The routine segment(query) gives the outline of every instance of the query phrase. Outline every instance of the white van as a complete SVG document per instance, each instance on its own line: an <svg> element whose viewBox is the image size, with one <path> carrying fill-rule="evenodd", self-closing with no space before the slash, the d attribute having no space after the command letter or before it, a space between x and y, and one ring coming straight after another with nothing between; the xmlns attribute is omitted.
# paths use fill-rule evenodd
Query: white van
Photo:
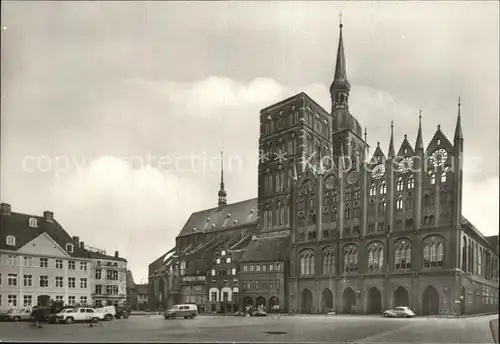
<svg viewBox="0 0 500 344"><path fill-rule="evenodd" d="M115 306L104 306L106 307L95 308L95 312L103 314L104 320L108 321L112 320L115 316L116 315L116 311Z"/></svg>
<svg viewBox="0 0 500 344"><path fill-rule="evenodd" d="M191 319L195 318L198 314L198 309L196 305L194 304L181 304L179 305L175 305L164 314L164 318L167 319L174 319L177 317L184 317L184 319Z"/></svg>

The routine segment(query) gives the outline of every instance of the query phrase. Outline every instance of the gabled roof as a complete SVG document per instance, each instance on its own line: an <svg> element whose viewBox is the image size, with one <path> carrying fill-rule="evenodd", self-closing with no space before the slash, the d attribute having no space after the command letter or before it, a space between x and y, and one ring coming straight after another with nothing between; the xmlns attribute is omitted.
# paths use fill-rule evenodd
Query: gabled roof
<svg viewBox="0 0 500 344"><path fill-rule="evenodd" d="M439 124L435 133L429 143L427 147L426 151L429 151L431 148L440 146L445 147L452 150L453 146L452 144L443 132L440 125ZM441 142L438 146L437 141L441 139L445 142Z"/></svg>
<svg viewBox="0 0 500 344"><path fill-rule="evenodd" d="M276 261L276 260L283 261L288 259L290 248L290 236L263 236L258 238L254 238L247 247L245 253L241 259L242 262Z"/></svg>
<svg viewBox="0 0 500 344"><path fill-rule="evenodd" d="M84 249L84 250L90 258L95 259L110 260L126 262L128 261L125 258L112 256L110 255L100 253L87 250Z"/></svg>
<svg viewBox="0 0 500 344"><path fill-rule="evenodd" d="M256 224L258 219L257 210L257 199L255 198L235 203L229 204L220 209L218 208L212 208L193 213L191 215L179 234L179 236L183 236L201 232L206 232L214 230L228 229L248 225L252 225Z"/></svg>
<svg viewBox="0 0 500 344"><path fill-rule="evenodd" d="M407 136L406 134L398 152L398 157L410 157L415 155L415 153L412 147L407 138ZM406 153L405 151L406 148Z"/></svg>
<svg viewBox="0 0 500 344"><path fill-rule="evenodd" d="M17 250L43 233L45 233L51 237L58 245L64 249L68 243L73 244L73 252L67 252L71 257L78 258L88 258L88 256L56 220L52 222L46 221L43 217L19 213L11 212L10 215L0 215L0 249L17 251ZM12 234L15 238L15 247L6 244L6 237ZM37 227L29 227L29 218L35 218L37 221Z"/></svg>

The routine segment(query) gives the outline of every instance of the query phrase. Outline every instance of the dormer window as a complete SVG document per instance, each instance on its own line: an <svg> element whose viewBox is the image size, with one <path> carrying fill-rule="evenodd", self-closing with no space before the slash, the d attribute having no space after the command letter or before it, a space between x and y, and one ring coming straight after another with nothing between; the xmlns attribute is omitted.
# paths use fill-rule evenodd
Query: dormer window
<svg viewBox="0 0 500 344"><path fill-rule="evenodd" d="M6 244L10 246L15 246L15 236L11 235L8 235L6 238Z"/></svg>
<svg viewBox="0 0 500 344"><path fill-rule="evenodd" d="M29 221L29 226L35 228L37 227L37 219L35 218L30 218Z"/></svg>
<svg viewBox="0 0 500 344"><path fill-rule="evenodd" d="M66 243L66 251L71 253L74 252L74 248L73 244L68 243L67 245Z"/></svg>
<svg viewBox="0 0 500 344"><path fill-rule="evenodd" d="M229 256L226 260L226 263L229 263L227 264L231 263L231 259Z"/></svg>
<svg viewBox="0 0 500 344"><path fill-rule="evenodd" d="M225 256L226 252L224 249L222 252L221 250L221 256Z"/></svg>
<svg viewBox="0 0 500 344"><path fill-rule="evenodd" d="M216 260L216 264L220 264L221 261L220 258L217 258Z"/></svg>

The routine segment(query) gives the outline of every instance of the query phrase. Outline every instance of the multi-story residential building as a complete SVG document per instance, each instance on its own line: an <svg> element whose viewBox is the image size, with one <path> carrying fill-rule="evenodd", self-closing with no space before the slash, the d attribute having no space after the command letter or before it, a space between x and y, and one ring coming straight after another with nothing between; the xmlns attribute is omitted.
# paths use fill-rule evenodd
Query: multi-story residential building
<svg viewBox="0 0 500 344"><path fill-rule="evenodd" d="M54 218L54 214L49 211L45 211L42 217L38 216L12 212L10 204L2 203L0 207L0 253L1 257L0 282L0 307L4 308L29 306L46 304L50 299L68 304L87 304L91 302L91 260L83 250L77 245L78 238L70 236Z"/></svg>
<svg viewBox="0 0 500 344"><path fill-rule="evenodd" d="M237 312L240 308L240 291L238 275L239 273L239 265L238 263L245 252L244 247L245 249L252 237L251 233L242 239L230 245L224 245L215 250L208 279L208 307L209 311L225 313Z"/></svg>
<svg viewBox="0 0 500 344"><path fill-rule="evenodd" d="M394 124L390 126L391 134L387 156L378 143L370 157L366 134L349 109L351 90L348 79L341 24L335 71L330 89L331 111L325 110L306 94L301 93L260 110L260 130L257 198L227 205L222 175L218 207L193 213L177 236L176 245L180 263L188 267L191 261L214 260L213 251L224 246L229 237L240 232L255 234L257 239L248 245L249 252L242 264L249 269L260 267L260 275L255 271L241 271L241 286L246 302L270 302L271 293L261 293L263 279L271 280L261 270L274 261L266 252L262 261L250 251L264 252L269 245L264 237L274 232L289 237L287 258L277 256L275 262L283 262L284 280L280 280L279 302L281 308L307 313L316 313L334 309L340 313L378 313L383 309L403 305L410 306L419 314L458 314L494 311L498 308L498 234L486 237L467 220L462 213L464 137L461 122L461 105L459 101L453 138L449 140L440 124L425 148L420 115L414 147L406 134L398 150L394 142Z"/></svg>
<svg viewBox="0 0 500 344"><path fill-rule="evenodd" d="M240 295L240 303L241 307L251 306L255 308L262 305L266 311L270 312L274 310L273 306L278 306L282 312L288 311L287 296L288 256L290 249L290 239L288 230L267 233L258 237L253 237L249 243L239 263L240 269L239 275Z"/></svg>
<svg viewBox="0 0 500 344"><path fill-rule="evenodd" d="M137 293L137 302L136 300L137 306L136 310L146 310L148 307L148 284L138 284L136 285Z"/></svg>
<svg viewBox="0 0 500 344"><path fill-rule="evenodd" d="M127 301L127 260L119 256L119 252L116 250L114 256L107 255L105 250L95 248L90 246L86 246L83 241L79 243L81 249L85 251L88 256L92 259L92 294L93 304L97 307L109 305L124 305Z"/></svg>

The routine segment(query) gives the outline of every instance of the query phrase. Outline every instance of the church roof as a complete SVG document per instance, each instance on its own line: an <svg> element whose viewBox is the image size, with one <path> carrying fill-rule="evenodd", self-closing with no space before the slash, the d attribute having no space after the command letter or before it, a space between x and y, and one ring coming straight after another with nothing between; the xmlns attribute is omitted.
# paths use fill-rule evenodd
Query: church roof
<svg viewBox="0 0 500 344"><path fill-rule="evenodd" d="M7 250L16 251L43 233L48 234L61 248L65 249L67 243L73 244L73 252L65 252L72 257L79 258L89 258L85 251L81 249L77 243L73 239L58 222L54 218L53 222L46 221L43 217L19 213L11 212L10 215L0 215L0 250ZM15 238L15 247L6 244L6 237L12 234ZM32 217L37 220L37 227L29 227L29 221Z"/></svg>
<svg viewBox="0 0 500 344"><path fill-rule="evenodd" d="M257 198L256 198L230 204L218 209L217 207L196 212L191 214L191 215L179 234L179 237L201 232L205 232L226 229L235 228L247 225L252 225L256 224L258 219L257 210Z"/></svg>
<svg viewBox="0 0 500 344"><path fill-rule="evenodd" d="M245 253L241 259L242 262L278 261L277 260L281 261L289 259L290 243L290 236L263 236L261 237L252 239L247 248Z"/></svg>

